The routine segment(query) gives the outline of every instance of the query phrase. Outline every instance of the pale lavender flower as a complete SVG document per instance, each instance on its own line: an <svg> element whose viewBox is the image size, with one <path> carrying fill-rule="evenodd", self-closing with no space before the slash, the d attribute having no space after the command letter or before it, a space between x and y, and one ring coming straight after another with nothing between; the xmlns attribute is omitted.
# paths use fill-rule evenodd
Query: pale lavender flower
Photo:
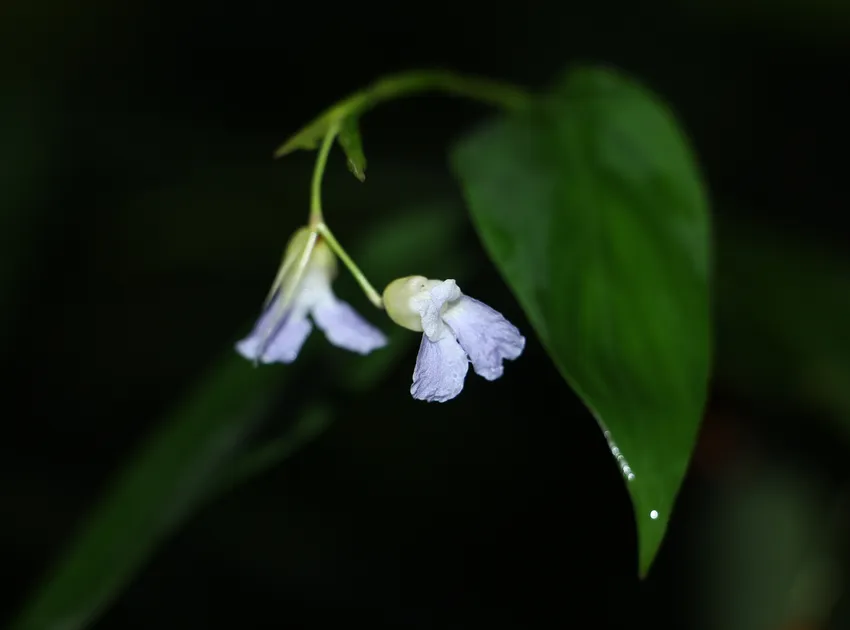
<svg viewBox="0 0 850 630"><path fill-rule="evenodd" d="M385 307L390 318L403 327L423 333L410 391L414 398L421 400L443 402L455 397L461 392L470 361L477 374L491 381L503 376L503 360L519 358L525 346L525 339L516 327L499 313L483 303L463 294L454 280L429 280L420 275L396 280L388 286L384 293Z"/></svg>
<svg viewBox="0 0 850 630"><path fill-rule="evenodd" d="M306 268L288 304L284 304L286 290L295 279L293 275L294 262L300 254L299 244L307 241L297 232L290 245L287 257L290 263L284 262L282 277L276 282L271 298L252 331L248 336L236 344L237 351L245 358L263 363L290 363L295 360L313 327L309 317L333 345L364 355L387 344L387 340L384 334L365 320L347 303L337 298L330 287L336 268L335 258L323 241L317 242Z"/></svg>

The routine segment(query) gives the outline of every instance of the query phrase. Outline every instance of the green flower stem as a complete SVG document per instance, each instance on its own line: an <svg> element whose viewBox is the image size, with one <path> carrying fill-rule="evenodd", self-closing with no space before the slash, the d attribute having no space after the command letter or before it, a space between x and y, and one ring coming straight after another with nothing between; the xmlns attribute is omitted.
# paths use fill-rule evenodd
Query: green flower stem
<svg viewBox="0 0 850 630"><path fill-rule="evenodd" d="M532 98L525 89L502 82L476 77L462 75L447 71L433 70L418 70L395 75L391 75L377 81L371 88L367 88L364 95L369 102L376 103L419 92L436 91L463 97L510 110L528 108Z"/></svg>
<svg viewBox="0 0 850 630"><path fill-rule="evenodd" d="M310 227L315 230L318 225L323 222L323 217L321 199L321 186L327 163L328 156L334 140L338 134L340 127L338 123L330 126L325 134L324 139L318 153L313 174L311 188L310 213Z"/></svg>
<svg viewBox="0 0 850 630"><path fill-rule="evenodd" d="M425 92L438 92L466 98L508 110L515 111L529 108L532 102L532 95L524 89L507 83L440 70L416 70L387 76L331 106L309 124L291 137L274 152L275 157L280 157L298 149L315 149L319 138L336 126L336 132L343 121L358 117L381 102Z"/></svg>
<svg viewBox="0 0 850 630"><path fill-rule="evenodd" d="M356 117L381 102L416 93L436 91L467 98L511 110L527 109L531 102L531 96L523 89L506 83L439 70L419 70L385 77L375 82L372 86L354 94L325 111L319 118L280 147L275 154L278 158L296 148L314 148L313 138L323 137L318 153L312 178L309 223L310 239L299 262L298 268L290 286L294 291L308 262L318 235L325 239L332 250L350 271L370 301L378 308L383 309L383 302L380 295L334 237L324 220L321 201L321 187L329 153L344 121ZM310 130L318 126L325 131L323 136L313 136ZM282 302L285 307L288 303L286 295Z"/></svg>
<svg viewBox="0 0 850 630"><path fill-rule="evenodd" d="M328 128L318 153L314 169L311 188L310 221L310 239L299 264L299 269L291 286L296 286L312 252L318 234L326 241L334 253L350 271L370 301L379 309L383 308L382 298L337 240L327 225L324 221L321 200L321 186L330 150L340 130L340 123L334 123Z"/></svg>
<svg viewBox="0 0 850 630"><path fill-rule="evenodd" d="M374 288L362 272L335 238L328 226L322 222L315 226L318 232L321 236L328 244L332 250L340 259L350 271L370 301L379 309L383 309L383 302L381 296Z"/></svg>

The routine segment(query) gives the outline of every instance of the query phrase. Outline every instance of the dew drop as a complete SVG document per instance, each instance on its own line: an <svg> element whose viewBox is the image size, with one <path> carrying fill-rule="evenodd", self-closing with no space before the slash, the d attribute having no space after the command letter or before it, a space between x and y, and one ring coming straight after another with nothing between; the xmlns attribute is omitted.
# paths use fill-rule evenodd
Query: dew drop
<svg viewBox="0 0 850 630"><path fill-rule="evenodd" d="M659 514L657 510L651 510L650 514L650 518L654 520L658 518Z"/></svg>
<svg viewBox="0 0 850 630"><path fill-rule="evenodd" d="M616 460L624 477L629 481L635 480L635 475L628 462L622 453L620 449L613 440L610 431L605 430L604 435L608 444L610 451Z"/></svg>

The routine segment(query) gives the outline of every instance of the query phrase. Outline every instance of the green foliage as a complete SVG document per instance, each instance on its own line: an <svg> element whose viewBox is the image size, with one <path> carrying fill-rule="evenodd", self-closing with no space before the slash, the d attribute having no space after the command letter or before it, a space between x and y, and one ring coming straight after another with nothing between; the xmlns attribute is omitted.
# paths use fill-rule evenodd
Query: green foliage
<svg viewBox="0 0 850 630"><path fill-rule="evenodd" d="M672 115L650 92L625 77L606 70L577 69L532 109L492 123L461 141L452 159L483 243L512 288L558 368L594 414L609 439L632 496L639 532L641 574L648 570L660 544L691 454L705 404L710 359L709 292L709 223L706 199L693 157Z"/></svg>
<svg viewBox="0 0 850 630"><path fill-rule="evenodd" d="M330 411L320 403L307 406L294 420L287 434L253 452L241 454L244 442L268 414L271 404L282 394L294 368L266 367L258 370L229 348L226 356L174 413L163 419L160 429L122 474L79 533L52 576L11 627L20 630L78 629L94 621L154 552L159 544L211 497L283 461L331 425ZM445 212L433 211L415 221L402 212L377 227L376 238L409 242L415 234L440 232L449 244L455 241L458 223ZM372 266L403 267L428 263L420 249L381 248L379 240L367 239L358 249L358 256ZM384 361L377 351L375 364L363 374L355 363L352 387L365 387L383 377L403 355L395 351ZM299 359L300 365L310 360L306 355Z"/></svg>
<svg viewBox="0 0 850 630"><path fill-rule="evenodd" d="M365 173L367 162L362 145L362 140L357 119L353 117L349 117L343 121L339 133L338 140L347 158L347 165L352 174L362 182L365 181Z"/></svg>

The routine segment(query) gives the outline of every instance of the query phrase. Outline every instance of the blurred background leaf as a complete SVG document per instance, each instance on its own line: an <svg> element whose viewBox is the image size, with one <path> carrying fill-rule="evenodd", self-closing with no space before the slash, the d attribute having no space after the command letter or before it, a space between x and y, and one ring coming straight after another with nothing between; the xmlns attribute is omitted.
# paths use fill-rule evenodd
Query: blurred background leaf
<svg viewBox="0 0 850 630"><path fill-rule="evenodd" d="M173 415L164 419L162 428L120 478L91 518L49 582L12 627L25 629L46 628L82 628L90 625L159 543L161 539L186 517L205 494L221 468L268 409L273 387L281 382L280 370L258 374L236 356L222 360L221 367L204 382Z"/></svg>
<svg viewBox="0 0 850 630"><path fill-rule="evenodd" d="M836 427L844 439L850 439L850 337L845 328L850 317L850 259L828 243L815 243L805 232L792 234L750 221L727 220L718 226L718 285L719 357L718 374L726 386L761 405L815 409L837 422Z"/></svg>
<svg viewBox="0 0 850 630"><path fill-rule="evenodd" d="M232 351L175 413L164 419L157 435L149 442L96 510L51 579L12 626L23 630L55 628L65 630L90 626L163 539L212 493L220 491L222 483L229 484L254 476L295 453L299 447L322 432L329 424L328 410L312 407L301 413L294 406L287 415L306 414L299 420L293 420L287 435L232 463L233 457L260 421L270 413L272 400L281 397L293 368L274 366L257 369ZM439 237L446 250L456 238L459 221L446 211L390 218L370 235L371 241L360 247L360 257L372 267L428 264L435 251L381 247L383 242L410 243L412 235L432 234ZM378 380L401 355L391 351L391 361L385 360L358 376L360 388ZM309 361L304 355L298 361Z"/></svg>
<svg viewBox="0 0 850 630"><path fill-rule="evenodd" d="M24 311L20 298L26 288L25 283L32 280L31 267L36 264L37 250L31 246L40 231L45 218L47 201L51 194L47 185L55 174L50 160L53 142L51 112L43 107L38 96L30 91L17 89L14 82L8 82L0 94L0 157L0 232L3 236L3 260L0 266L0 348L5 348L8 337L13 335L17 321Z"/></svg>
<svg viewBox="0 0 850 630"><path fill-rule="evenodd" d="M702 562L696 597L707 614L700 627L734 630L766 630L810 624L814 627L825 627L840 590L839 561L835 553L846 532L836 502L824 488L821 481L800 467L747 457L748 474L744 477L740 468L721 482L724 491L708 498L694 542L715 550Z"/></svg>
<svg viewBox="0 0 850 630"><path fill-rule="evenodd" d="M835 47L850 34L850 7L842 0L782 0L777 2L769 0L691 0L690 7L699 17L724 28L731 24L746 24L783 32L812 43L820 47Z"/></svg>

